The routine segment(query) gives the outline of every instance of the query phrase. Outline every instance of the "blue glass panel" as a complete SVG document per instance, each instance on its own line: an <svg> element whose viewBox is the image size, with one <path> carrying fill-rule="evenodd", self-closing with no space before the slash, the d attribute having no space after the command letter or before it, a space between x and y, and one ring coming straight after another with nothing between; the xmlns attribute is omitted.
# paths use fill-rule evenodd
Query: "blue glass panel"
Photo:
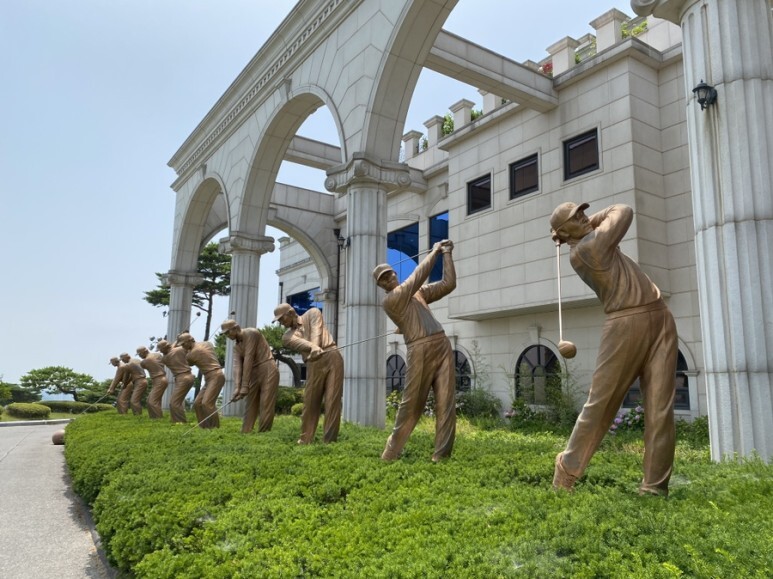
<svg viewBox="0 0 773 579"><path fill-rule="evenodd" d="M317 287L310 290L301 292L287 296L286 300L295 310L299 316L308 311L312 306L322 310L322 302L315 301L314 297L321 289Z"/></svg>
<svg viewBox="0 0 773 579"><path fill-rule="evenodd" d="M399 283L402 283L415 270L419 257L419 248L418 244L419 230L418 222L389 233L387 240L387 261L393 268L397 275Z"/></svg>
<svg viewBox="0 0 773 579"><path fill-rule="evenodd" d="M437 242L448 238L449 232L449 213L445 212L429 218L429 249ZM443 271L443 266L442 259L438 258L429 277L430 282L438 281L442 279Z"/></svg>

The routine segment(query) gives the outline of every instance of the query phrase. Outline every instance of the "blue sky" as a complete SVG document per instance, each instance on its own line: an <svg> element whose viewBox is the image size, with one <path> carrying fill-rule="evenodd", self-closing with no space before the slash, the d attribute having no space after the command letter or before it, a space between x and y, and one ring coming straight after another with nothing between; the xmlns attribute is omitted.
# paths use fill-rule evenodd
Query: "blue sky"
<svg viewBox="0 0 773 579"><path fill-rule="evenodd" d="M166 321L159 310L143 301L143 292L156 286L155 273L169 270L174 207L173 172L166 163L296 3L284 0L11 0L0 3L0 104L5 126L0 144L0 265L0 378L13 383L30 370L53 365L66 366L100 380L113 377L108 358L148 343L148 337L165 333ZM517 2L498 0L460 0L443 28L518 61L544 59L547 47L565 36L579 37L594 30L587 23L613 7L633 16L629 2L608 0ZM424 131L423 122L463 97L481 104L478 90L425 70L413 98L405 129ZM269 323L277 297L278 252L263 256L258 326ZM285 163L278 180L323 191L324 174ZM335 143L337 138L323 108L301 128L301 134ZM227 299L217 305L216 324L227 314ZM200 339L203 320L190 329Z"/></svg>

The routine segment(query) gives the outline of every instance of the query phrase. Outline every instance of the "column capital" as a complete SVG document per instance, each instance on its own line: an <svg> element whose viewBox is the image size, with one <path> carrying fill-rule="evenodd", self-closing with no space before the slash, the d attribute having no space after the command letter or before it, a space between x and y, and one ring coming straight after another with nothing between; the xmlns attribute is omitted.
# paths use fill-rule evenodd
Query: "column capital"
<svg viewBox="0 0 773 579"><path fill-rule="evenodd" d="M254 253L258 255L273 252L275 248L274 239L268 236L257 236L234 232L228 236L220 239L218 248L221 253Z"/></svg>
<svg viewBox="0 0 773 579"><path fill-rule="evenodd" d="M326 189L331 192L346 193L349 187L356 184L377 185L385 189L389 192L396 190L413 190L419 192L427 191L427 184L420 172L410 168L407 164L378 160L365 153L359 152L353 154L352 159L345 164L333 167L327 170L327 177L324 184Z"/></svg>
<svg viewBox="0 0 773 579"><path fill-rule="evenodd" d="M680 25L682 16L692 4L699 0L631 0L631 7L636 14L640 16L648 16L652 15L658 18L668 20L675 24Z"/></svg>
<svg viewBox="0 0 773 579"><path fill-rule="evenodd" d="M188 271L171 270L162 276L162 284L168 287L179 286L195 287L203 282L204 278L200 273Z"/></svg>
<svg viewBox="0 0 773 579"><path fill-rule="evenodd" d="M329 289L324 289L326 290L321 290L315 293L314 296L315 300L319 302L330 301L336 301L337 297L337 291Z"/></svg>

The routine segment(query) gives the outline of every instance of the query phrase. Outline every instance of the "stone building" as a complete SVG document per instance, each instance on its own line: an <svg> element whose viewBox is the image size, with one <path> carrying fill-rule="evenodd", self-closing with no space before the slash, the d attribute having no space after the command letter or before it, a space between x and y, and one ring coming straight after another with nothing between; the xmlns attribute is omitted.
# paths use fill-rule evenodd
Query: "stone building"
<svg viewBox="0 0 773 579"><path fill-rule="evenodd" d="M406 276L413 256L444 236L454 240L458 279L456 292L432 307L452 340L463 387L485 387L508 403L514 395L540 405L557 383L553 376L569 374L573 385L586 389L593 369L603 313L594 294L571 272L565 249L561 256L564 336L578 345L578 357L567 361L558 354L556 251L549 237L548 216L561 201L590 202L592 211L617 202L633 206L636 218L621 246L657 282L674 314L679 334L678 415L709 415L713 458L731 453L773 455L773 402L770 360L773 356L773 294L773 271L767 249L773 234L773 177L769 169L773 138L773 27L767 0L633 0L639 20L614 9L591 21L595 36L557 39L542 62L518 63L441 29L456 1L380 0L302 0L297 5L169 162L176 171L177 206L171 271L170 336L188 324L195 260L201 245L227 226L221 248L233 255L231 308L242 325L255 325L260 255L273 249L273 240L264 236L267 223L289 235L282 243L282 297L318 303L345 352L344 419L383 427L385 391L398 386L406 349L387 321L369 271L388 254ZM467 100L438 103L438 110L451 109L453 132L443 131L444 117L428 118L422 130L404 126L407 103L423 66L480 88L482 108ZM282 158L326 170L325 193L275 183ZM299 137L294 132L322 104L330 109L341 141L330 145ZM715 101L700 103L692 89L703 80L714 87ZM635 405L635 388L627 401Z"/></svg>

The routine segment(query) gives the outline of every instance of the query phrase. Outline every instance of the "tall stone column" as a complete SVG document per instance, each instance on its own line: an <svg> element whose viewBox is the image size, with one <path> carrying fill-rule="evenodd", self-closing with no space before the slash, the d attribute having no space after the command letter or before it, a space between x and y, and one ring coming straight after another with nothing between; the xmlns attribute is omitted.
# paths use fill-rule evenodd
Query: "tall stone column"
<svg viewBox="0 0 773 579"><path fill-rule="evenodd" d="M167 340L173 344L178 334L190 328L193 291L194 287L203 281L203 277L197 272L186 272L171 270L163 276L163 283L170 287L170 299L168 315ZM162 398L162 409L168 409L171 388L167 388ZM167 369L168 378L172 384L172 378Z"/></svg>
<svg viewBox="0 0 773 579"><path fill-rule="evenodd" d="M316 293L314 297L315 301L322 303L322 306L324 321L328 331L330 332L331 336L337 336L336 327L337 322L335 314L335 310L337 303L337 292L330 290L324 290Z"/></svg>
<svg viewBox="0 0 773 579"><path fill-rule="evenodd" d="M381 306L382 292L376 285L371 275L374 267L386 260L387 214L387 193L392 189L411 186L411 175L406 165L388 162L379 162L361 153L355 153L348 164L330 169L324 186L329 190L347 194L347 233L349 245L346 255L345 323L346 344L342 344L345 367L345 377L343 403L343 419L360 424L383 428L385 421L385 315Z"/></svg>
<svg viewBox="0 0 773 579"><path fill-rule="evenodd" d="M231 292L229 302L229 312L235 312L234 318L241 327L256 327L258 306L260 260L261 256L274 250L274 238L235 233L220 240L220 252L231 254ZM225 368L226 381L222 394L224 402L231 400L234 389L232 370L233 364L233 341L227 340ZM224 415L231 416L243 415L244 409L244 400L228 405L223 411ZM222 319L215 322L218 331Z"/></svg>
<svg viewBox="0 0 773 579"><path fill-rule="evenodd" d="M737 454L745 457L755 452L768 461L773 457L773 267L769 251L773 240L773 173L770 165L773 148L773 24L768 0L642 0L630 2L636 13L669 19L682 27L689 140L699 296L708 401L712 459L717 460ZM716 103L701 111L691 90L702 80L716 88L718 95Z"/></svg>

